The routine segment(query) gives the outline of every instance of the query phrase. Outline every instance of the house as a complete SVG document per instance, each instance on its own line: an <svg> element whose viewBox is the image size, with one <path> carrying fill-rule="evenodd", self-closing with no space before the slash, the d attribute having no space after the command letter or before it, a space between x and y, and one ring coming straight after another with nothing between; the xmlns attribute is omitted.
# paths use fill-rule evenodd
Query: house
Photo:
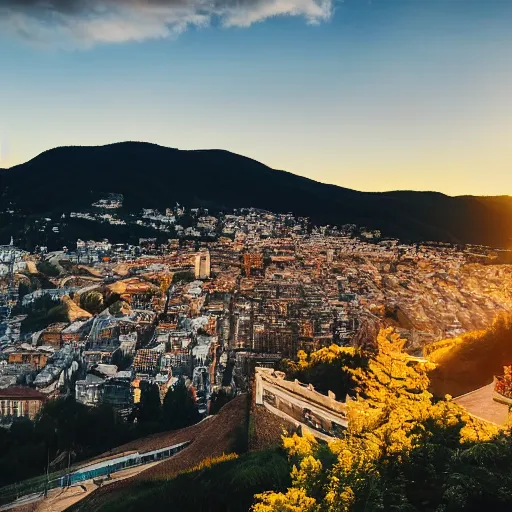
<svg viewBox="0 0 512 512"><path fill-rule="evenodd" d="M9 364L29 364L36 369L40 369L45 367L47 363L48 358L48 354L42 352L32 351L17 351L9 354Z"/></svg>
<svg viewBox="0 0 512 512"><path fill-rule="evenodd" d="M5 422L17 417L27 417L33 420L40 410L47 399L46 395L32 388L19 386L0 389L0 420Z"/></svg>
<svg viewBox="0 0 512 512"><path fill-rule="evenodd" d="M66 328L68 324L64 323L57 323L51 325L44 329L39 338L38 345L49 345L58 348L62 347L62 331Z"/></svg>

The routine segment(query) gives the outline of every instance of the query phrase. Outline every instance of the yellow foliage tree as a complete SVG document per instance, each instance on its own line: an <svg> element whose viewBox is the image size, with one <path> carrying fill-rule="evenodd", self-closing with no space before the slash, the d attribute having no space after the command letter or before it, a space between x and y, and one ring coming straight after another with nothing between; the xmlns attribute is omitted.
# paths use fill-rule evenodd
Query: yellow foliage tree
<svg viewBox="0 0 512 512"><path fill-rule="evenodd" d="M298 488L291 488L285 493L279 493L269 492L256 495L256 497L259 501L253 508L254 512L315 512L318 508L315 500L307 496L306 492L302 489Z"/></svg>
<svg viewBox="0 0 512 512"><path fill-rule="evenodd" d="M346 511L351 510L357 495L368 486L368 476L379 478L379 471L389 463L399 462L432 435L427 425L459 428L459 443L490 440L499 432L497 428L471 417L447 396L445 400L434 403L428 390L429 382L427 373L432 367L431 363L412 358L403 351L405 341L390 328L381 330L377 339L378 352L369 359L368 368L348 369L357 383L357 397L347 402L348 429L343 437L330 443L329 448L337 460L329 470L327 481L321 496L313 497L308 491L318 488L318 478L323 469L321 463L315 456L316 441L311 435L284 437L283 442L290 456L300 461L293 466L291 475L294 488L283 494L267 493L258 496L260 501L255 507L255 512L288 511L300 500L308 507L300 510L313 510ZM319 354L311 355L309 359L329 357L330 349L322 349Z"/></svg>

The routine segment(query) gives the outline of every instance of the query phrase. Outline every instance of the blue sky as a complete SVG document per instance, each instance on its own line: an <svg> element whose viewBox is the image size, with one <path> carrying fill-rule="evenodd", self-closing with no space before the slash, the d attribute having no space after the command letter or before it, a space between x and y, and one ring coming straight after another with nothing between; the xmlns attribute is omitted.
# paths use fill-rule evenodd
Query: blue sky
<svg viewBox="0 0 512 512"><path fill-rule="evenodd" d="M246 0L244 4L218 1L206 15L201 0L177 0L157 13L144 11L143 23L133 12L108 11L117 0L96 0L108 7L105 14L74 12L19 11L14 2L0 0L0 135L2 143L0 167L8 167L27 160L46 149L57 146L99 144L125 140L144 140L182 149L223 148L255 158L268 165L330 183L362 190L418 189L442 191L451 194L512 194L512 2L508 0L350 0L333 4L311 0Z"/></svg>

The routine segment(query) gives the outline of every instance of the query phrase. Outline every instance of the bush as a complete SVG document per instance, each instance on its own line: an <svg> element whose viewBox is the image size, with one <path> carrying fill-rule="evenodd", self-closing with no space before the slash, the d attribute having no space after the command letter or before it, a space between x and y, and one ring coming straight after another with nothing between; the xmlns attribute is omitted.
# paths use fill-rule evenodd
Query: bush
<svg viewBox="0 0 512 512"><path fill-rule="evenodd" d="M55 277L59 276L60 273L58 268L54 265L47 261L41 261L37 263L36 267L38 271L42 274L47 275L45 276Z"/></svg>
<svg viewBox="0 0 512 512"><path fill-rule="evenodd" d="M108 494L108 502L101 507L102 511L115 512L119 511L128 512L142 510L176 510L200 512L248 512L254 500L254 495L268 488L278 491L283 491L291 484L289 474L290 468L285 454L280 450L270 451L248 453L237 458L230 459L193 472L182 473L173 479L163 483L155 483L143 482L131 487L129 491L123 490L122 497L117 493ZM83 507L89 504L85 501Z"/></svg>

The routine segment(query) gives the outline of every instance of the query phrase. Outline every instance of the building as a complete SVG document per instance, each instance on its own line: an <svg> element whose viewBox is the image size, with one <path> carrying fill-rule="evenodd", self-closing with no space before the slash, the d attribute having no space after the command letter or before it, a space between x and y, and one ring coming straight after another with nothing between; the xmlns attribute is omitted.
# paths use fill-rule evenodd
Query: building
<svg viewBox="0 0 512 512"><path fill-rule="evenodd" d="M102 403L110 405L114 408L124 417L130 413L133 405L133 399L131 383L131 378L113 378L107 380L103 386Z"/></svg>
<svg viewBox="0 0 512 512"><path fill-rule="evenodd" d="M4 389L0 389L0 420L4 422L8 422L14 418L19 417L27 417L32 420L38 414L47 398L44 394L32 388L17 386L15 387L9 387Z"/></svg>
<svg viewBox="0 0 512 512"><path fill-rule="evenodd" d="M45 367L47 363L48 359L48 354L40 352L32 351L22 351L18 352L14 352L9 354L9 358L8 360L9 364L27 364L31 365L35 369L40 369Z"/></svg>
<svg viewBox="0 0 512 512"><path fill-rule="evenodd" d="M131 382L131 373L127 371L127 375L108 379L104 379L92 374L88 374L85 380L76 381L75 394L76 401L88 406L97 406L101 404L107 404L113 407L123 416L127 416L130 412L133 405L133 400Z"/></svg>
<svg viewBox="0 0 512 512"><path fill-rule="evenodd" d="M61 331L62 343L76 343L83 339L89 332L93 324L93 318L85 321L77 320Z"/></svg>
<svg viewBox="0 0 512 512"><path fill-rule="evenodd" d="M75 383L75 397L76 401L88 406L96 406L101 403L103 387L105 380L93 374L88 374L85 380L80 380Z"/></svg>
<svg viewBox="0 0 512 512"><path fill-rule="evenodd" d="M47 345L59 348L62 346L62 331L67 327L67 323L58 323L48 326L40 335L38 341L38 345Z"/></svg>
<svg viewBox="0 0 512 512"><path fill-rule="evenodd" d="M138 372L156 372L159 367L160 361L160 353L154 350L148 349L139 349L136 353L133 363L133 368Z"/></svg>
<svg viewBox="0 0 512 512"><path fill-rule="evenodd" d="M246 276L252 276L252 270L262 270L264 267L264 262L263 253L251 252L243 255L243 264Z"/></svg>
<svg viewBox="0 0 512 512"><path fill-rule="evenodd" d="M210 254L208 250L198 252L195 257L195 275L196 279L206 279L210 278L211 268L210 258Z"/></svg>

